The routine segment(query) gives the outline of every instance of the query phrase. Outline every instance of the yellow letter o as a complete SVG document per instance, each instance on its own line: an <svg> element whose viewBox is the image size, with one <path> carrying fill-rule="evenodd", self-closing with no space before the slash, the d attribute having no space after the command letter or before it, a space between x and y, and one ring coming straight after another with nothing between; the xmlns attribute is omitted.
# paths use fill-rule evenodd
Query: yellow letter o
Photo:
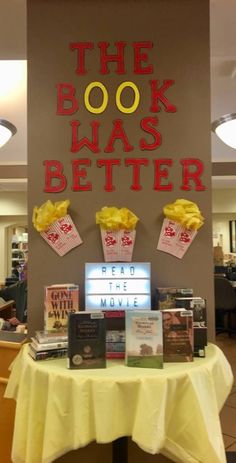
<svg viewBox="0 0 236 463"><path fill-rule="evenodd" d="M116 95L116 103L117 107L121 112L129 114L129 113L133 113L137 108L139 104L140 99L140 95L139 91L137 87L133 82L128 81L121 83L117 90ZM134 92L134 96L135 96L133 105L129 108L123 106L120 99L121 98L121 94L124 88L127 88L125 87L130 87L132 88Z"/></svg>
<svg viewBox="0 0 236 463"><path fill-rule="evenodd" d="M91 82L86 88L84 95L84 101L86 109L90 112L95 114L99 114L103 112L106 108L108 103L108 93L106 87L100 82ZM96 108L95 108L90 104L89 99L90 92L91 92L93 88L95 88L96 87L100 88L103 94L103 102L101 106Z"/></svg>

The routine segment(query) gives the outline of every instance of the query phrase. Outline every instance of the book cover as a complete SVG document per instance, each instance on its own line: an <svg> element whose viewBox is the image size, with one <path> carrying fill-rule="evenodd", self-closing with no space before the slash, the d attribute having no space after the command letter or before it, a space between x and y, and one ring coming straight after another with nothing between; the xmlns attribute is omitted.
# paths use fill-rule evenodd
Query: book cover
<svg viewBox="0 0 236 463"><path fill-rule="evenodd" d="M189 288L173 287L157 287L155 291L155 309L160 310L176 308L175 302L176 297L189 297L193 296L193 289Z"/></svg>
<svg viewBox="0 0 236 463"><path fill-rule="evenodd" d="M34 349L34 348L30 343L29 346L29 355L35 360L48 360L52 359L63 358L67 357L67 348L63 348L53 349L41 351L40 352Z"/></svg>
<svg viewBox="0 0 236 463"><path fill-rule="evenodd" d="M70 313L68 321L68 368L73 369L106 368L106 320L102 311L87 312Z"/></svg>
<svg viewBox="0 0 236 463"><path fill-rule="evenodd" d="M183 308L176 309L162 310L163 326L163 346L164 362L189 362L193 361L193 313L191 310L187 310Z"/></svg>
<svg viewBox="0 0 236 463"><path fill-rule="evenodd" d="M32 340L31 345L36 351L40 351L56 349L61 348L67 348L68 346L68 341L51 342L47 343L39 343L35 337L32 337L31 340Z"/></svg>
<svg viewBox="0 0 236 463"><path fill-rule="evenodd" d="M193 317L194 339L194 356L203 357L205 356L205 348L207 345L207 317L206 300L201 297L177 297L176 300L176 307L183 307L187 309L193 311Z"/></svg>
<svg viewBox="0 0 236 463"><path fill-rule="evenodd" d="M68 341L68 337L67 328L66 330L50 331L45 330L39 331L41 330L36 330L35 334L35 338L38 343L43 343L41 344L47 343L51 343Z"/></svg>
<svg viewBox="0 0 236 463"><path fill-rule="evenodd" d="M16 343L22 344L26 342L27 340L27 334L21 333L19 333L15 331L8 331L0 330L0 341L8 342L13 343L15 342Z"/></svg>
<svg viewBox="0 0 236 463"><path fill-rule="evenodd" d="M44 307L44 326L45 330L51 330L66 329L68 324L68 314L75 312L79 310L79 286L71 284L64 284L60 285L53 285L45 287Z"/></svg>
<svg viewBox="0 0 236 463"><path fill-rule="evenodd" d="M163 347L162 324L162 316L160 311L153 311L149 310L141 311L130 311L125 312L126 334L126 338L125 361L127 366L133 367L156 368L163 368Z"/></svg>
<svg viewBox="0 0 236 463"><path fill-rule="evenodd" d="M125 358L125 310L107 310L103 312L106 319L106 358L110 359L115 358Z"/></svg>

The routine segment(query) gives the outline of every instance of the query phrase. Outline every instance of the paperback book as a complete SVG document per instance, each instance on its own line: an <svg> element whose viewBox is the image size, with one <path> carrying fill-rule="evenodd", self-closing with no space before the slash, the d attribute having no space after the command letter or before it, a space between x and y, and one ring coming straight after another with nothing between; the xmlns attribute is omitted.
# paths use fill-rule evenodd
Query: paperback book
<svg viewBox="0 0 236 463"><path fill-rule="evenodd" d="M72 284L63 284L59 285L53 285L45 287L44 307L44 326L45 330L53 330L66 329L68 324L68 314L73 313L79 310L79 286Z"/></svg>
<svg viewBox="0 0 236 463"><path fill-rule="evenodd" d="M201 357L205 357L205 348L207 345L207 320L206 299L199 297L177 297L176 300L176 307L183 307L188 310L193 310L193 317L194 339L194 356Z"/></svg>
<svg viewBox="0 0 236 463"><path fill-rule="evenodd" d="M70 313L68 323L68 368L73 369L106 368L106 320L102 311L97 311L89 312L84 312Z"/></svg>
<svg viewBox="0 0 236 463"><path fill-rule="evenodd" d="M194 346L193 341L193 313L191 310L187 310L183 308L176 309L162 310L163 324L163 344L164 362L189 362L193 361L193 350Z"/></svg>
<svg viewBox="0 0 236 463"><path fill-rule="evenodd" d="M163 368L163 347L162 324L162 316L160 311L153 311L149 310L141 311L136 311L130 310L125 312L126 330L126 338L125 361L127 366L134 367L157 368Z"/></svg>
<svg viewBox="0 0 236 463"><path fill-rule="evenodd" d="M192 297L193 295L193 289L189 288L173 287L157 287L155 291L155 309L160 310L176 308L175 301L178 296L179 297Z"/></svg>

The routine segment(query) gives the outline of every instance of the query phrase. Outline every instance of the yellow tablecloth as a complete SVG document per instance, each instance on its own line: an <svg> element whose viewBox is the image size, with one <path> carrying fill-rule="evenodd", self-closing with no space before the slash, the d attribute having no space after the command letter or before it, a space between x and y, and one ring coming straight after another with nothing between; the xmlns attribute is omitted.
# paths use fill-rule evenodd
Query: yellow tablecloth
<svg viewBox="0 0 236 463"><path fill-rule="evenodd" d="M195 359L193 363L165 364L163 370L126 367L121 360L108 361L107 369L98 370L67 370L66 359L34 362L28 354L28 345L24 346L14 361L5 397L15 398L17 402L12 452L12 462L17 463L48 463L71 450L79 448L94 440L100 443L108 443L122 436L130 436L139 447L150 454L161 453L178 463L224 463L226 459L218 414L232 387L233 377L230 365L221 350L213 344L208 344L206 359Z"/></svg>

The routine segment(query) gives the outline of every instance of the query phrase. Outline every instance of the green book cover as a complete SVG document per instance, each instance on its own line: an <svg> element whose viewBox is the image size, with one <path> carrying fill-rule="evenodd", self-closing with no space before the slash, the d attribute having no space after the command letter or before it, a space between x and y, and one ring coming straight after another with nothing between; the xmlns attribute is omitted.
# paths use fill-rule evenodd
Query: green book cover
<svg viewBox="0 0 236 463"><path fill-rule="evenodd" d="M162 317L160 311L153 311L151 310L139 311L130 310L126 312L126 348L125 357L126 365L132 367L155 368L163 368L163 350L162 327Z"/></svg>

